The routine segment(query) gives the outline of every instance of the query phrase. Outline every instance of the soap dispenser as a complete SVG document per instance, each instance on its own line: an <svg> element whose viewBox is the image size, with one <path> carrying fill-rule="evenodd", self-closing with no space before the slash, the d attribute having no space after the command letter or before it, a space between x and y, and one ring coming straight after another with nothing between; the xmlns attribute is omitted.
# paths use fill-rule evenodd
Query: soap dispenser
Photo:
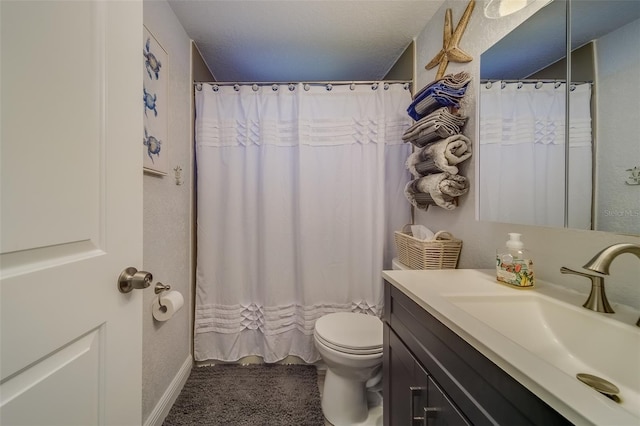
<svg viewBox="0 0 640 426"><path fill-rule="evenodd" d="M521 234L517 233L509 233L509 239L506 243L506 248L497 250L496 263L496 272L498 281L518 288L532 288L534 284L533 262L528 252L524 247L524 243L521 240Z"/></svg>

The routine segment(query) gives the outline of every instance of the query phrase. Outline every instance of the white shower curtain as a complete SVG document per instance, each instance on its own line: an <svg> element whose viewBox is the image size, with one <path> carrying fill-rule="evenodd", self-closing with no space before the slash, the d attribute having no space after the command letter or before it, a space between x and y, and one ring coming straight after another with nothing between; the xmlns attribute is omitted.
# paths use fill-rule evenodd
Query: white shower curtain
<svg viewBox="0 0 640 426"><path fill-rule="evenodd" d="M259 355L267 362L274 362L293 354L311 363L319 359L313 343L313 329L316 319L328 312L349 311L380 315L383 301L381 270L390 267L393 232L409 221L409 206L403 198L403 189L408 177L403 164L411 149L400 137L412 122L404 110L411 101L410 94L401 84L380 85L375 91L371 85L333 85L332 90L316 85L233 86L203 84L196 89L196 135L198 214L198 246L194 352L196 360L235 361L247 355Z"/></svg>
<svg viewBox="0 0 640 426"><path fill-rule="evenodd" d="M481 220L545 226L564 226L565 168L565 83L494 82L480 85L480 180L482 184L479 203ZM575 85L570 95L571 104L569 186L569 227L590 229L591 217L592 158L591 119L590 105L591 89L589 84Z"/></svg>

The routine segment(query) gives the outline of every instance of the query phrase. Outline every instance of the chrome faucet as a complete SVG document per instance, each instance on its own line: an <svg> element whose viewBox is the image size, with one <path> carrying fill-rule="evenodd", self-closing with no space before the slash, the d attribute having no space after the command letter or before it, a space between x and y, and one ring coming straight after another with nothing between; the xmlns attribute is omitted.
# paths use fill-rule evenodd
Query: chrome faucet
<svg viewBox="0 0 640 426"><path fill-rule="evenodd" d="M585 268L602 274L609 275L609 267L612 261L619 255L625 253L631 253L636 255L640 260L640 245L629 243L619 243L610 246L602 250L591 259L588 263L583 266Z"/></svg>
<svg viewBox="0 0 640 426"><path fill-rule="evenodd" d="M588 299L582 306L593 311L605 313L613 313L615 312L608 302L605 291L604 282L604 277L593 274L576 271L565 267L561 267L560 272L563 274L572 274L582 276L590 279L592 286Z"/></svg>
<svg viewBox="0 0 640 426"><path fill-rule="evenodd" d="M610 246L602 250L583 266L585 269L605 275L609 275L609 267L612 261L619 255L625 253L630 253L635 254L640 260L640 245L629 243L619 243ZM590 278L592 282L592 288L588 299L583 306L589 309L599 312L610 313L614 312L607 300L604 285L604 277L597 275L575 271L562 266L561 273L566 274L574 274ZM640 328L640 317L636 323Z"/></svg>

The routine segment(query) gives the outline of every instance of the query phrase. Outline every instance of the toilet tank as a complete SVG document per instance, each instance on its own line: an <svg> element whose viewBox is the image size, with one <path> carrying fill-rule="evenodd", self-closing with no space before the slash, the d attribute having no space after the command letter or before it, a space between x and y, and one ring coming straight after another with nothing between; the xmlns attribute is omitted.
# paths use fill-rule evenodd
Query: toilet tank
<svg viewBox="0 0 640 426"><path fill-rule="evenodd" d="M413 269L408 266L404 264L397 258L393 258L392 263L392 269L395 270L408 270Z"/></svg>

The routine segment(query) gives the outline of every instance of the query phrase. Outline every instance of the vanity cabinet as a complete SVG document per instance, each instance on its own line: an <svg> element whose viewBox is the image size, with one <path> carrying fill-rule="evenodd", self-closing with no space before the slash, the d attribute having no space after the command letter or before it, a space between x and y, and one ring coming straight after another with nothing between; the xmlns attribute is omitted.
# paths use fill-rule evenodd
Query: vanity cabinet
<svg viewBox="0 0 640 426"><path fill-rule="evenodd" d="M452 331L390 283L385 282L384 345L383 373L384 381L384 425L389 426L460 425L567 425L571 423Z"/></svg>

